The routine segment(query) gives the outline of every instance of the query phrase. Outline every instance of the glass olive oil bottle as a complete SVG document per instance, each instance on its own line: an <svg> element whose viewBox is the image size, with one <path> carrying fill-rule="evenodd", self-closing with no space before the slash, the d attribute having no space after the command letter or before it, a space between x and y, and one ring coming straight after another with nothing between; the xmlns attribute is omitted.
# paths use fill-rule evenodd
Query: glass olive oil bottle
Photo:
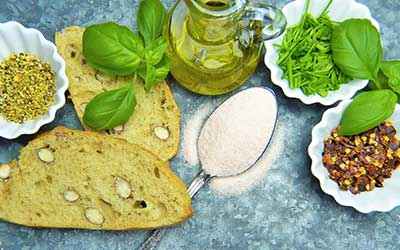
<svg viewBox="0 0 400 250"><path fill-rule="evenodd" d="M245 0L179 0L169 13L169 20L166 32L169 45L168 52L171 62L171 72L178 82L186 88L194 92L205 95L217 95L229 92L240 86L256 69L262 49L263 41L277 36L282 33L286 24L283 14L272 6L251 5ZM264 26L267 22L268 32L264 32Z"/></svg>

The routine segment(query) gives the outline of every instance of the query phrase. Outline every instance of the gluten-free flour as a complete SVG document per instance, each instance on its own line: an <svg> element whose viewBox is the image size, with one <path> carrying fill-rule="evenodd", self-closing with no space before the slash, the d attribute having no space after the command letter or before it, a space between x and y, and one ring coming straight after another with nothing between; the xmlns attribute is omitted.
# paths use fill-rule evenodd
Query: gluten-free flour
<svg viewBox="0 0 400 250"><path fill-rule="evenodd" d="M197 141L200 134L201 129L205 121L215 107L212 102L207 102L199 107L198 109L186 123L184 128L183 135L182 145L183 155L185 162L190 165L193 166L197 165L199 162L197 150Z"/></svg>
<svg viewBox="0 0 400 250"><path fill-rule="evenodd" d="M194 165L199 162L196 154L200 155L202 166L205 172L213 176L230 176L242 173L238 176L223 178L214 178L211 184L212 188L219 193L231 195L240 193L249 189L253 186L261 181L265 175L269 164L268 160L271 155L269 149L263 154L266 145L274 129L277 112L277 106L276 101L272 93L262 88L252 88L241 92L224 102L210 117L204 126L198 142L198 152L195 143L200 133L201 125L210 111L209 105L202 106L199 110L185 125L183 145L184 147L184 157L187 162ZM253 164L263 155L256 165ZM246 170L253 165L254 165L250 170Z"/></svg>
<svg viewBox="0 0 400 250"><path fill-rule="evenodd" d="M280 126L278 121L277 127L274 134L269 146L260 159L255 165L245 172L237 176L222 178L215 178L211 181L210 186L212 190L219 194L228 196L229 195L239 195L250 190L254 187L262 182L267 174L268 170L271 168L278 158L281 153L284 149L284 130L282 126Z"/></svg>

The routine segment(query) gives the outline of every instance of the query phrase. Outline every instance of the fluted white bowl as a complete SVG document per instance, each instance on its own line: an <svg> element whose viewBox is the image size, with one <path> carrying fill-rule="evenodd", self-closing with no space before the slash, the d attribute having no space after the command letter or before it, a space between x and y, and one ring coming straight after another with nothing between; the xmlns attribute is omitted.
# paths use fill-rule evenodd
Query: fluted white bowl
<svg viewBox="0 0 400 250"><path fill-rule="evenodd" d="M0 114L0 137L9 139L13 139L23 134L35 134L40 128L40 127L53 121L57 110L64 106L65 102L65 93L68 88L68 79L65 73L65 63L61 56L57 52L56 46L51 42L45 39L41 32L35 29L25 27L17 22L11 21L12 22L0 23L0 60L6 59L10 54L23 52L32 54L38 56L41 60L50 64L55 74L56 80L56 88L55 101L44 115L33 120L30 120L20 124L5 120Z"/></svg>
<svg viewBox="0 0 400 250"><path fill-rule="evenodd" d="M323 105L332 105L338 101L352 98L357 91L367 86L368 82L367 80L354 80L346 84L342 84L339 90L334 91L330 91L326 97L322 97L318 95L307 96L299 89L291 89L289 86L288 80L284 79L284 73L278 64L279 52L275 46L282 43L285 33L276 39L265 42L266 49L265 60L264 59L266 66L271 70L271 79L274 84L281 87L285 95L291 98L296 98L307 104L319 103ZM368 7L353 0L333 0L333 1L328 13L329 17L334 21L342 21L353 18L362 18L369 19L375 27L379 30L379 25L377 21L373 19L369 10ZM297 0L291 2L285 6L282 11L287 19L288 27L291 27L299 23L304 12L306 0ZM309 13L310 13L317 17L323 10L327 6L328 0L311 0Z"/></svg>
<svg viewBox="0 0 400 250"><path fill-rule="evenodd" d="M368 192L364 192L355 195L348 191L341 190L336 182L330 179L328 171L323 164L322 159L322 155L324 148L324 140L328 138L333 129L337 127L340 123L342 115L347 106L351 103L351 100L346 100L341 102L338 106L327 110L323 115L321 122L314 127L312 133L312 140L308 150L309 155L312 161L311 170L312 174L319 180L321 188L324 192L332 196L340 205L353 207L360 212L367 213L375 211L383 212L387 212L400 205L400 170L395 170L391 178L385 179L384 186L381 188L376 188L372 191ZM397 105L394 113L390 119L399 133L400 129L400 105Z"/></svg>

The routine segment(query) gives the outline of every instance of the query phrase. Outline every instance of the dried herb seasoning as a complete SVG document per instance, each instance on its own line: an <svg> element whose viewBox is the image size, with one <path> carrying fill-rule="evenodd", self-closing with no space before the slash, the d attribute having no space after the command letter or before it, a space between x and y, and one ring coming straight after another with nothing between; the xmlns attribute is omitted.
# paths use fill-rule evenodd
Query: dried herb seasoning
<svg viewBox="0 0 400 250"><path fill-rule="evenodd" d="M329 173L330 178L338 183L339 187L343 190L349 190L354 194L366 191L371 191L376 187L383 187L385 178L390 178L393 171L400 166L400 145L399 141L396 137L396 130L390 123L386 122L359 135L349 136L339 136L337 128L332 132L329 138L324 141L323 163Z"/></svg>
<svg viewBox="0 0 400 250"><path fill-rule="evenodd" d="M54 101L56 89L55 75L48 63L44 63L40 59L33 55L24 53L10 55L7 59L0 63L0 114L8 121L19 123L34 119L44 114L48 111L49 107Z"/></svg>

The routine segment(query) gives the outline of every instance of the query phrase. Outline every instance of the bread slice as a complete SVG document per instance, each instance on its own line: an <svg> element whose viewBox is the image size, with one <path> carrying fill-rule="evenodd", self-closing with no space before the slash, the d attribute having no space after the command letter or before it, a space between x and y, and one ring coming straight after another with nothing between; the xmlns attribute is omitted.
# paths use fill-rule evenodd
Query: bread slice
<svg viewBox="0 0 400 250"><path fill-rule="evenodd" d="M82 54L82 39L84 28L74 26L66 28L61 32L56 34L56 42L59 52L66 61L66 69L70 84L69 89L76 111L81 121L87 104L93 97L105 90L115 89L128 82L132 82L134 87L137 104L134 114L128 122L123 126L116 128L108 133L116 137L125 139L129 142L134 143L147 149L154 153L161 159L166 161L176 155L179 143L180 117L180 111L168 86L164 81L147 93L144 89L144 85L139 81L135 81L134 77L112 77L99 72L87 65Z"/></svg>
<svg viewBox="0 0 400 250"><path fill-rule="evenodd" d="M0 170L0 218L7 221L33 227L71 228L111 230L148 229L169 226L183 221L192 215L191 201L184 184L170 169L167 163L159 159L147 150L121 139L113 138L89 131L81 131L58 127L52 131L44 134L35 139L22 149L18 162L12 162L8 164L12 169L9 178L4 177L5 170Z"/></svg>

